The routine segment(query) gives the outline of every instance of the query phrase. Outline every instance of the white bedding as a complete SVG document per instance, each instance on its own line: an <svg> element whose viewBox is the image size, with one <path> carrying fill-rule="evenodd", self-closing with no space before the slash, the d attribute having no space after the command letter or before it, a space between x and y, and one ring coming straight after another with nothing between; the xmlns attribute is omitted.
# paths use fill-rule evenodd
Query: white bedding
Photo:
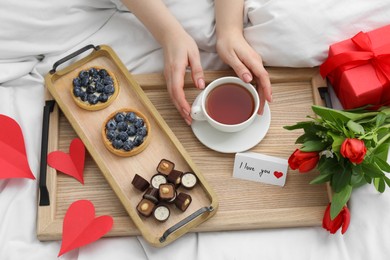
<svg viewBox="0 0 390 260"><path fill-rule="evenodd" d="M44 77L55 61L88 44L108 44L113 48L130 71L134 73L161 72L163 68L162 52L161 48L135 17L125 9L119 1L99 0L69 0L65 1L41 0L1 0L0 5L0 113L14 118L21 126L24 134L30 167L37 178L39 170L42 112L44 97ZM378 259L390 259L390 249L388 243L390 236L390 192L379 194L369 186L355 190L349 203L352 216L350 228L344 236L339 234L331 235L319 227L259 230L188 234L167 247L160 249L151 247L140 237L110 238L101 240L64 255L60 259L188 259ZM361 30L367 31L390 23L390 2L381 0L324 0L247 0L245 11L245 37L262 56L266 65L273 66L302 67L318 66L326 57L329 44L350 37ZM36 207L38 182L25 179L0 180L0 260L36 259L56 259L61 242L39 242L36 237ZM225 67L215 52L213 0L164 0L167 5L197 42L201 51L201 58L204 69L220 69Z"/></svg>

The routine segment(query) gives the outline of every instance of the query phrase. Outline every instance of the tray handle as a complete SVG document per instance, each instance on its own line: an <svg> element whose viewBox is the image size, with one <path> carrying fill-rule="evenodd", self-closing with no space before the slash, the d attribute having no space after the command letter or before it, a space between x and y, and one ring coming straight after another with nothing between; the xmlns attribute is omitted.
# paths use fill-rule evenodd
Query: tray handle
<svg viewBox="0 0 390 260"><path fill-rule="evenodd" d="M100 49L100 47L99 45L95 46L92 44L90 44L70 54L54 63L53 66L52 70L50 70L49 74L53 74L55 73L58 66L67 61L75 57L88 50L93 48L96 51Z"/></svg>
<svg viewBox="0 0 390 260"><path fill-rule="evenodd" d="M171 227L165 231L163 235L159 238L159 242L161 243L165 242L166 238L172 233L179 229L185 225L198 217L206 212L211 212L214 210L213 206L208 206L210 207L203 207L193 213L187 217Z"/></svg>
<svg viewBox="0 0 390 260"><path fill-rule="evenodd" d="M39 187L40 195L39 206L46 206L50 205L49 193L47 187L46 183L47 163L48 141L49 130L50 114L54 110L55 100L47 100L45 103L43 114L42 140L41 141L41 155L40 172Z"/></svg>

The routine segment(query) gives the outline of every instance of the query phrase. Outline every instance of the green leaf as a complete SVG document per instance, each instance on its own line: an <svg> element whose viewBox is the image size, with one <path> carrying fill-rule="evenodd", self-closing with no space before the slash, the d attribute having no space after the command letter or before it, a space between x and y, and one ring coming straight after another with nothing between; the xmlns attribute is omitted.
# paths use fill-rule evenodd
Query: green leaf
<svg viewBox="0 0 390 260"><path fill-rule="evenodd" d="M373 183L378 192L383 193L385 191L386 185L384 179L385 178L375 178Z"/></svg>
<svg viewBox="0 0 390 260"><path fill-rule="evenodd" d="M389 186L390 188L390 179L386 176L384 176L384 179L388 187Z"/></svg>
<svg viewBox="0 0 390 260"><path fill-rule="evenodd" d="M364 177L364 173L361 166L359 165L352 167L352 174L351 178L350 185L355 188L359 187L367 182L366 181L363 177Z"/></svg>
<svg viewBox="0 0 390 260"><path fill-rule="evenodd" d="M284 129L290 130L303 129L309 127L310 127L315 123L312 121L302 121L304 122L299 122L293 125L289 126L283 126Z"/></svg>
<svg viewBox="0 0 390 260"><path fill-rule="evenodd" d="M365 174L364 177L365 181L369 184L373 183L372 182L372 178L369 176Z"/></svg>
<svg viewBox="0 0 390 260"><path fill-rule="evenodd" d="M379 127L384 123L387 117L385 113L383 111L379 113L378 114L376 117L376 126Z"/></svg>
<svg viewBox="0 0 390 260"><path fill-rule="evenodd" d="M374 157L377 157L383 160L387 160L390 144L388 143L383 143L373 149L372 153L374 153Z"/></svg>
<svg viewBox="0 0 390 260"><path fill-rule="evenodd" d="M322 174L319 175L310 182L310 184L319 184L324 183L330 181L331 177L332 177L332 173L330 172L324 172L326 173Z"/></svg>
<svg viewBox="0 0 390 260"><path fill-rule="evenodd" d="M328 135L332 137L333 141L332 146L332 150L335 152L339 153L341 146L345 139L345 137L343 136L341 136L331 132L328 132Z"/></svg>
<svg viewBox="0 0 390 260"><path fill-rule="evenodd" d="M374 164L370 163L362 163L362 169L365 175L370 176L368 177L375 178L382 177L384 174L380 168Z"/></svg>
<svg viewBox="0 0 390 260"><path fill-rule="evenodd" d="M365 132L365 131L362 125L355 122L351 120L349 120L347 124L347 127L356 134L364 134Z"/></svg>
<svg viewBox="0 0 390 260"><path fill-rule="evenodd" d="M339 214L341 210L346 204L350 198L352 191L352 186L348 185L338 192L334 193L332 199L330 210L331 219L334 219Z"/></svg>
<svg viewBox="0 0 390 260"><path fill-rule="evenodd" d="M342 165L340 165L337 171L332 175L331 184L332 187L335 192L340 192L345 186L349 185L349 184L351 180L351 175L352 170L350 166L350 165L347 164L346 167L342 167Z"/></svg>
<svg viewBox="0 0 390 260"><path fill-rule="evenodd" d="M304 152L314 152L319 151L317 152L324 150L327 146L327 144L323 142L319 141L309 140L311 141L308 141L304 142L302 148L300 150Z"/></svg>
<svg viewBox="0 0 390 260"><path fill-rule="evenodd" d="M386 172L389 172L390 174L390 165L385 161L378 157L374 157L374 160L376 164L377 164L380 169Z"/></svg>
<svg viewBox="0 0 390 260"><path fill-rule="evenodd" d="M320 106L312 106L312 110L323 119L335 122L337 122L337 119L343 121L341 122L346 123L350 120L356 121L357 120L366 117L371 114L374 115L377 113L352 113L340 110L337 110Z"/></svg>

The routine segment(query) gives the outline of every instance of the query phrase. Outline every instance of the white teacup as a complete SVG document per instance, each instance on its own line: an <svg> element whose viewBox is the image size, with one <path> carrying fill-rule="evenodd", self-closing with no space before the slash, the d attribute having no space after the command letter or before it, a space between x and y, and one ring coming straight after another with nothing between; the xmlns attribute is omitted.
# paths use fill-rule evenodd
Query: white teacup
<svg viewBox="0 0 390 260"><path fill-rule="evenodd" d="M254 86L249 83L246 83L237 77L222 77L211 82L199 95L192 106L191 113L192 120L206 121L214 128L224 132L237 132L242 130L251 125L257 116L257 112L260 106L260 102L258 94Z"/></svg>

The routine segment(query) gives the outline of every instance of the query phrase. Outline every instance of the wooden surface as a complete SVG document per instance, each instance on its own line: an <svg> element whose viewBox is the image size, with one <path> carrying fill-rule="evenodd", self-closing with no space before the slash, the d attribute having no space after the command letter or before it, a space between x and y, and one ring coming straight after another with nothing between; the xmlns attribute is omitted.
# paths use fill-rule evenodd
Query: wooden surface
<svg viewBox="0 0 390 260"><path fill-rule="evenodd" d="M289 170L286 181L286 185L282 187L246 181L232 178L234 154L223 154L208 149L199 142L171 103L165 87L163 76L159 74L149 74L145 75L134 75L135 80L139 83L151 101L207 180L217 194L219 201L219 208L214 216L191 230L191 232L206 231L218 231L309 226L320 226L325 208L329 201L325 185L309 185L315 173L300 174L296 171ZM84 176L85 186L80 185L75 179L49 171L48 182L51 199L54 198L54 203L46 207L38 207L38 239L43 240L61 239L62 221L66 210L73 201L80 199L89 199L95 204L97 215L107 214L114 217L114 225L112 231L106 236L119 236L140 235L139 231L129 217L126 211L90 156L87 156ZM298 131L288 131L282 128L285 125L291 125L299 121L304 121L307 115L314 115L310 108L313 103L322 104L316 87L325 85L315 69L268 68L272 83L273 101L270 105L271 115L271 126L265 138L250 151L287 159L298 146L294 144L297 137L302 133ZM77 136L64 116L59 112L58 121L58 134L53 142L58 141L58 150L67 151L70 141ZM192 86L190 75L186 75L186 84L185 93L191 103L200 92ZM206 72L206 82L222 76L234 74L230 72ZM51 144L49 150L56 146Z"/></svg>
<svg viewBox="0 0 390 260"><path fill-rule="evenodd" d="M185 233L191 228L213 215L215 211L211 213L207 212L183 226L168 236L162 243L160 239L168 229L180 222L185 222L193 214L202 208L210 206L216 210L218 206L216 195L208 184L179 141L166 124L161 116L151 104L149 99L118 58L108 46L102 46L99 50L94 52L85 58L54 74L48 74L45 79L47 87L75 131L82 141L102 173L95 170L94 174L103 175L129 215L146 240L154 246L165 246ZM190 191L178 189L178 192L185 192L191 195L192 201L185 213L171 206L171 215L167 221L160 223L152 217L146 218L139 215L136 208L142 197L143 193L137 190L131 183L136 173L148 180L156 173L156 169L161 159L166 159L175 163L175 169L185 172L191 171L195 173L199 181L195 188ZM124 109L139 111L148 119L148 144L142 152L130 157L121 157L113 153L106 148L102 136L102 130L105 126L106 119L118 111ZM106 68L114 74L119 82L120 88L119 94L116 98L107 108L96 111L85 110L79 107L74 101L70 90L73 80L81 70L86 70L92 67ZM58 134L54 133L52 137L57 138Z"/></svg>

